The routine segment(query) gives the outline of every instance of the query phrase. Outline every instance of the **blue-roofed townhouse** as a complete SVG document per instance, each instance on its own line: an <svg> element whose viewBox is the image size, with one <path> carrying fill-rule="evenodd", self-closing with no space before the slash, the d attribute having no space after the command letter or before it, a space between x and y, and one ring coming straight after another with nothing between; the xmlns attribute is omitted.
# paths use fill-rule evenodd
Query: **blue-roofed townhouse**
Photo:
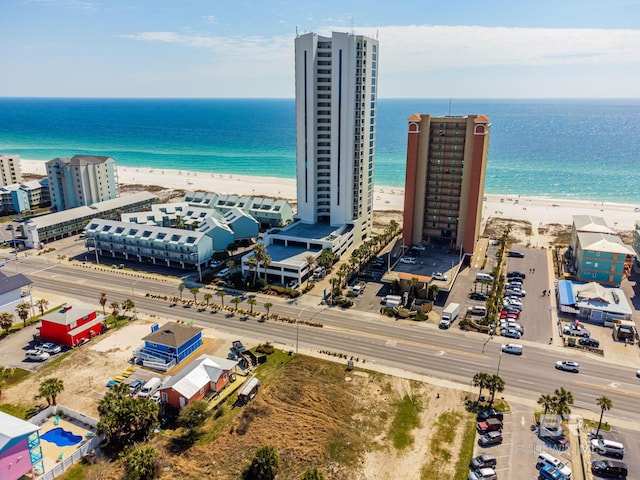
<svg viewBox="0 0 640 480"><path fill-rule="evenodd" d="M121 258L126 260L156 264L160 263L170 267L177 267L183 269L200 269L202 265L210 261L213 254L213 241L209 236L201 232L174 228L160 227L153 225L142 225L114 220L94 219L85 228L86 241L88 246L92 246L97 249L99 254L116 258Z"/></svg>
<svg viewBox="0 0 640 480"><path fill-rule="evenodd" d="M182 361L202 346L202 329L189 324L174 322L168 322L160 327L155 323L151 328L151 333L143 338L145 344L140 348L134 350L133 356L137 363L141 363L145 367L163 371L166 371Z"/></svg>
<svg viewBox="0 0 640 480"><path fill-rule="evenodd" d="M0 480L16 480L28 475L29 478L34 478L36 474L43 474L44 468L42 450L38 433L40 427L3 412L0 412Z"/></svg>

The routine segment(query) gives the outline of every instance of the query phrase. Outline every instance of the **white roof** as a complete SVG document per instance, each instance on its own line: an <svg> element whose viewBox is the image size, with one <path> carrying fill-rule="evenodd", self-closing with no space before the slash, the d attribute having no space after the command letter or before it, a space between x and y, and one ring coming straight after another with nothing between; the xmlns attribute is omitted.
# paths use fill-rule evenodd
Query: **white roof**
<svg viewBox="0 0 640 480"><path fill-rule="evenodd" d="M85 307L75 307L72 305L68 305L65 307L61 307L60 309L53 312L47 313L41 318L43 320L62 325L70 325L78 320L96 312L96 310Z"/></svg>
<svg viewBox="0 0 640 480"><path fill-rule="evenodd" d="M31 423L18 418L0 411L0 452L2 452L7 445L13 440L25 437L40 429L40 427Z"/></svg>
<svg viewBox="0 0 640 480"><path fill-rule="evenodd" d="M603 217L588 215L573 215L573 223L576 231L589 232L612 233L616 233L608 227L604 218Z"/></svg>
<svg viewBox="0 0 640 480"><path fill-rule="evenodd" d="M188 399L192 397L210 382L216 383L224 371L231 371L237 364L237 362L225 359L205 355L197 359L189 365L179 374L171 378L163 385L162 389L171 388L183 396Z"/></svg>
<svg viewBox="0 0 640 480"><path fill-rule="evenodd" d="M580 232L578 234L579 243L583 251L584 250L612 253L618 253L626 255L635 255L635 252L629 247L627 247L617 235L604 233Z"/></svg>

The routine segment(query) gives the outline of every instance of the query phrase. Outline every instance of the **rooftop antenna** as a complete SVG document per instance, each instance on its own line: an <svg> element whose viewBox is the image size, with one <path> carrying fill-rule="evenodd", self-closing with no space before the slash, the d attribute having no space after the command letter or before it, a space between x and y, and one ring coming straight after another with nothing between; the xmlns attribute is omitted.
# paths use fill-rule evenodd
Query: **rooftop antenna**
<svg viewBox="0 0 640 480"><path fill-rule="evenodd" d="M298 27L296 24L296 37L300 36L299 35L298 31Z"/></svg>
<svg viewBox="0 0 640 480"><path fill-rule="evenodd" d="M351 28L351 34L354 35L355 35L354 26L354 21L352 16L350 20Z"/></svg>

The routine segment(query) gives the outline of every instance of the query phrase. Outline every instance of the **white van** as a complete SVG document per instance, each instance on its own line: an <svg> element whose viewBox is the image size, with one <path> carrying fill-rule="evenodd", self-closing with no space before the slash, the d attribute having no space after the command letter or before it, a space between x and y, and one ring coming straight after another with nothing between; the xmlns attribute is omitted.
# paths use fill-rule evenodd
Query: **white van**
<svg viewBox="0 0 640 480"><path fill-rule="evenodd" d="M509 344L506 344L502 345L502 352L507 353L518 355L522 355L523 351L523 346L519 344L507 343Z"/></svg>
<svg viewBox="0 0 640 480"><path fill-rule="evenodd" d="M157 377L154 377L147 381L138 394L139 397L143 398L147 398L151 396L158 390L162 383L161 379Z"/></svg>
<svg viewBox="0 0 640 480"><path fill-rule="evenodd" d="M476 280L479 281L488 281L493 282L494 278L490 275L486 273L477 273L476 276Z"/></svg>
<svg viewBox="0 0 640 480"><path fill-rule="evenodd" d="M624 444L610 440L599 438L601 439L591 439L591 450L600 454L615 457L622 459L624 456Z"/></svg>
<svg viewBox="0 0 640 480"><path fill-rule="evenodd" d="M557 469L563 476L570 480L572 472L571 468L566 465L561 461L557 458L553 456L548 453L543 451L539 456L537 460L536 467L539 471L543 466L551 466Z"/></svg>

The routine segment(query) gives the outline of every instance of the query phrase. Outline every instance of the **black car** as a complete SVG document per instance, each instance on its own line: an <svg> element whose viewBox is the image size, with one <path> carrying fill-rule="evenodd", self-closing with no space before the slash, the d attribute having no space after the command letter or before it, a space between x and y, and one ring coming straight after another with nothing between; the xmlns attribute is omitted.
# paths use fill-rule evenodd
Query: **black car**
<svg viewBox="0 0 640 480"><path fill-rule="evenodd" d="M484 454L476 457L471 460L470 465L470 469L475 470L481 468L496 468L497 460L495 456L490 454Z"/></svg>
<svg viewBox="0 0 640 480"><path fill-rule="evenodd" d="M494 418L503 421L503 412L492 408L492 409L483 410L477 414L477 421L480 422L485 421L490 418Z"/></svg>
<svg viewBox="0 0 640 480"><path fill-rule="evenodd" d="M508 257L524 258L524 253L517 251L513 250L509 250L511 251L508 251Z"/></svg>
<svg viewBox="0 0 640 480"><path fill-rule="evenodd" d="M485 301L488 299L488 295L483 293L475 292L473 292L469 294L469 298L473 300L476 300Z"/></svg>
<svg viewBox="0 0 640 480"><path fill-rule="evenodd" d="M628 473L627 465L623 462L611 460L594 460L591 464L592 473L601 476L611 477L618 478L626 478Z"/></svg>
<svg viewBox="0 0 640 480"><path fill-rule="evenodd" d="M595 339L588 337L584 337L579 339L578 343L580 344L578 345L594 348L599 348L599 341Z"/></svg>
<svg viewBox="0 0 640 480"><path fill-rule="evenodd" d="M522 272L516 271L512 271L507 273L507 278L512 278L516 277L524 279L526 278L526 274Z"/></svg>

